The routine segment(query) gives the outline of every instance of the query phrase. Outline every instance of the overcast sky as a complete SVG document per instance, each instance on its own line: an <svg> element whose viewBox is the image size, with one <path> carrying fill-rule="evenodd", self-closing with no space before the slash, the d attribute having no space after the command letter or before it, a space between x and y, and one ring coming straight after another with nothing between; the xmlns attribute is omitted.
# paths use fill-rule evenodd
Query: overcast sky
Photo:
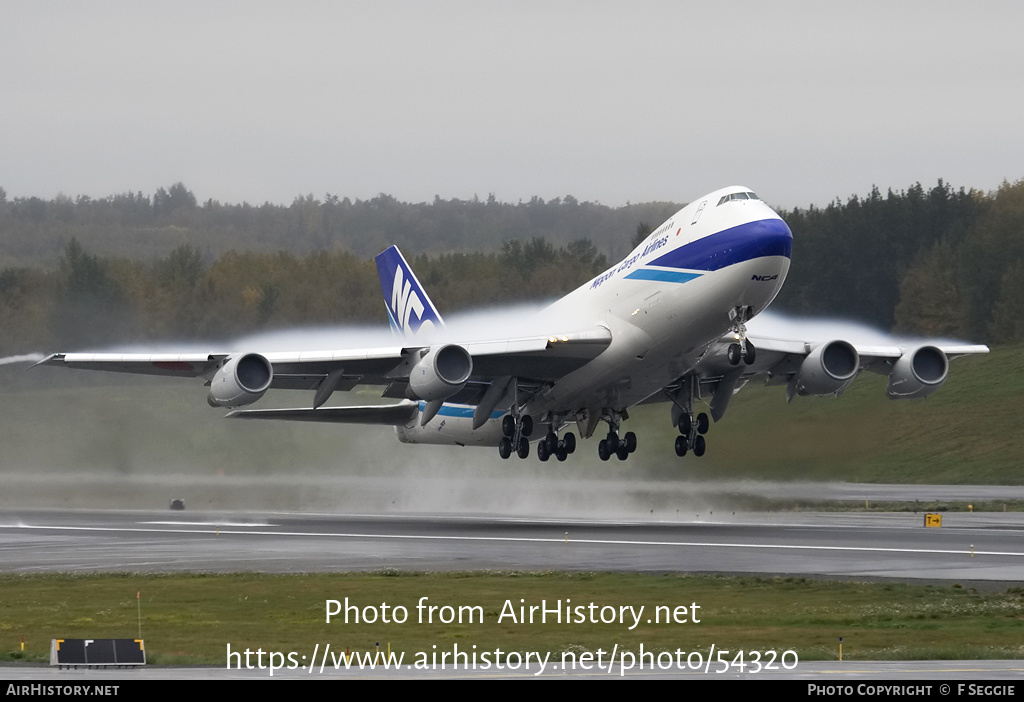
<svg viewBox="0 0 1024 702"><path fill-rule="evenodd" d="M202 200L290 203L299 194L370 198L383 191L407 202L490 194L504 201L567 195L611 205L653 200L688 201L724 185L745 184L773 204L788 207L821 204L871 189L946 182L987 190L1024 177L1024 2L607 2L589 1L289 2L61 2L0 0L0 184L10 197L151 192L181 180Z"/></svg>

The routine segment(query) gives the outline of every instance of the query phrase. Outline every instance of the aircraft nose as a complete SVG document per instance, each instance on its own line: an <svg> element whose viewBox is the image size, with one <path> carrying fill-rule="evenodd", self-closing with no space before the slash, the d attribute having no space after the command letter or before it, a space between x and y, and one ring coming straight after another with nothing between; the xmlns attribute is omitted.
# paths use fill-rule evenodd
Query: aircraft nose
<svg viewBox="0 0 1024 702"><path fill-rule="evenodd" d="M792 233L786 222L781 219L765 219L751 224L749 234L751 239L755 244L752 258L771 256L783 256L787 258L791 257L793 237Z"/></svg>

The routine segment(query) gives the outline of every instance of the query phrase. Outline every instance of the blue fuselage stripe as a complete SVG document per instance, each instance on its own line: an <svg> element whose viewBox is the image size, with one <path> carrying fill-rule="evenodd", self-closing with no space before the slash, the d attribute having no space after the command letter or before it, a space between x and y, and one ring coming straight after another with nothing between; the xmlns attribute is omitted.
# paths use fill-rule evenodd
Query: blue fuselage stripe
<svg viewBox="0 0 1024 702"><path fill-rule="evenodd" d="M715 271L728 266L762 257L776 256L791 257L792 243L792 232L782 219L767 219L748 223L724 230L684 245L667 253L652 261L647 265L668 268L704 271Z"/></svg>
<svg viewBox="0 0 1024 702"><path fill-rule="evenodd" d="M439 416L450 417L473 418L476 407L445 404L444 403L438 413ZM501 417L506 412L502 411L496 410L491 413L490 419ZM425 408L425 402L419 401L419 411L423 412Z"/></svg>
<svg viewBox="0 0 1024 702"><path fill-rule="evenodd" d="M626 279L657 281L663 282L680 283L685 283L703 275L700 273L695 273L646 268L637 270L625 276Z"/></svg>

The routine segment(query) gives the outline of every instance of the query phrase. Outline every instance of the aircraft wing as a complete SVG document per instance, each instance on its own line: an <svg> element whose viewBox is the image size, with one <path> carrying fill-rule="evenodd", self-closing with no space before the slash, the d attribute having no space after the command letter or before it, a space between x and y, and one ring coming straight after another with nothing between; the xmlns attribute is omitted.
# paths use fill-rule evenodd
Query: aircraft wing
<svg viewBox="0 0 1024 702"><path fill-rule="evenodd" d="M795 341L749 335L747 336L755 345L758 357L753 365L764 372L790 377L797 372L794 365L798 368L805 358L817 348L832 342L828 341ZM916 344L891 345L854 343L850 344L857 353L860 363L860 369L889 374L893 363L902 357L909 351L927 346L939 349L949 359L971 354L989 353L988 347L983 345L940 343L931 344L923 341Z"/></svg>
<svg viewBox="0 0 1024 702"><path fill-rule="evenodd" d="M892 399L912 399L926 397L942 386L947 376L949 359L965 355L989 352L988 346L942 342L899 345L853 343L843 340L811 341L789 340L748 334L747 339L757 349L752 363L730 364L727 348L736 341L729 334L709 347L694 370L700 386L700 397L711 396L712 417L716 422L723 416L731 396L752 380L761 380L767 385L787 385L787 400L799 395L839 395L865 370L889 376L887 395ZM670 387L665 390L670 395L679 388Z"/></svg>
<svg viewBox="0 0 1024 702"><path fill-rule="evenodd" d="M255 402L268 388L315 391L313 407L318 407L336 390L349 390L359 385L385 385L385 397L405 398L410 376L433 372L423 365L431 358L430 349L454 348L453 356L468 360L469 373L459 401L482 395L493 379L515 377L531 384L553 382L592 360L611 343L611 333L602 326L591 330L556 336L477 341L461 344L414 345L411 341L404 345L362 349L301 352L169 354L54 353L37 364L82 369L161 376L205 378L211 386L210 403L216 406L235 407ZM221 383L231 387L215 396L215 392Z"/></svg>

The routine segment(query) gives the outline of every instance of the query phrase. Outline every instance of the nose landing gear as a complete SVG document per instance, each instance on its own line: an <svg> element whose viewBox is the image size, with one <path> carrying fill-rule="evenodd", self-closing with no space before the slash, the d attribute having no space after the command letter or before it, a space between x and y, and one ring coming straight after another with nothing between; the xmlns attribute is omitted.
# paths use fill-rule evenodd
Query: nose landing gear
<svg viewBox="0 0 1024 702"><path fill-rule="evenodd" d="M730 309L729 316L732 325L732 329L736 342L729 345L727 352L727 360L732 365L738 365L741 360L748 365L753 364L756 358L756 350L753 344L746 337L747 332L745 324L750 318L753 312L752 308L748 306L740 306Z"/></svg>

